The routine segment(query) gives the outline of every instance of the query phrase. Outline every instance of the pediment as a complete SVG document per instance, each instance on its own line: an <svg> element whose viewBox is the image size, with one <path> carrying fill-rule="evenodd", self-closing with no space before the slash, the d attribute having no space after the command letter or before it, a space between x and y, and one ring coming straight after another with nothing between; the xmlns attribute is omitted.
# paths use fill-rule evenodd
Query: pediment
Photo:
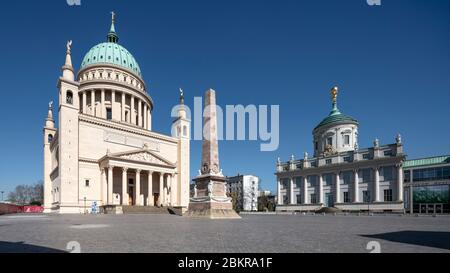
<svg viewBox="0 0 450 273"><path fill-rule="evenodd" d="M110 155L108 156L117 159L129 160L148 164L152 164L166 166L175 167L175 164L164 158L148 150L137 150L139 151L134 151L123 153L113 154L115 155Z"/></svg>

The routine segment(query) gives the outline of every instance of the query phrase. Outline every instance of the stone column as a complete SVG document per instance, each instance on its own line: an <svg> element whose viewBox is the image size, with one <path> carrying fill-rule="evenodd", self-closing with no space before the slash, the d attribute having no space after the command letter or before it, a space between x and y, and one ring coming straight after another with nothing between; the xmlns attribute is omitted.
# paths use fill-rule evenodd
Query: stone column
<svg viewBox="0 0 450 273"><path fill-rule="evenodd" d="M402 164L398 164L397 167L398 172L397 177L398 182L397 184L398 194L397 201L399 202L403 202L404 200L404 179L403 167Z"/></svg>
<svg viewBox="0 0 450 273"><path fill-rule="evenodd" d="M142 127L142 101L140 100L138 100L138 126L141 127Z"/></svg>
<svg viewBox="0 0 450 273"><path fill-rule="evenodd" d="M83 108L82 112L83 114L87 114L87 92L85 91L83 91L82 96L83 104Z"/></svg>
<svg viewBox="0 0 450 273"><path fill-rule="evenodd" d="M106 118L106 114L105 99L105 91L103 88L101 91L101 117L105 119Z"/></svg>
<svg viewBox="0 0 450 273"><path fill-rule="evenodd" d="M101 182L102 188L101 186L102 192L102 203L103 205L107 205L108 201L108 185L106 176L106 172L105 168L102 168L101 171Z"/></svg>
<svg viewBox="0 0 450 273"><path fill-rule="evenodd" d="M174 197L176 196L174 182L174 175L172 174L170 174L170 205L173 207L175 204L175 199Z"/></svg>
<svg viewBox="0 0 450 273"><path fill-rule="evenodd" d="M114 168L113 166L109 166L108 169L108 203L109 205L113 205L113 168Z"/></svg>
<svg viewBox="0 0 450 273"><path fill-rule="evenodd" d="M290 179L290 189L289 194L290 192L289 198L290 204L293 205L295 204L294 199L294 179L292 176Z"/></svg>
<svg viewBox="0 0 450 273"><path fill-rule="evenodd" d="M277 183L277 200L278 198L277 203L279 205L283 205L282 199L281 188L281 180L282 182L281 178L278 178Z"/></svg>
<svg viewBox="0 0 450 273"><path fill-rule="evenodd" d="M140 183L140 178L141 170L136 170L136 177L135 194L136 206L140 206L142 205L141 202Z"/></svg>
<svg viewBox="0 0 450 273"><path fill-rule="evenodd" d="M149 107L147 115L148 119L148 125L147 129L151 131L152 130L151 117L150 107Z"/></svg>
<svg viewBox="0 0 450 273"><path fill-rule="evenodd" d="M131 96L131 101L130 118L130 123L133 123L131 124L136 125L135 106L135 100L134 96Z"/></svg>
<svg viewBox="0 0 450 273"><path fill-rule="evenodd" d="M147 129L148 124L147 121L147 104L145 103L143 103L144 107L143 114L143 119L144 119L143 123L144 123L143 125L144 129Z"/></svg>
<svg viewBox="0 0 450 273"><path fill-rule="evenodd" d="M379 190L380 186L379 177L379 167L375 167L377 168L374 168L374 199L375 197L374 202L380 202L380 194Z"/></svg>
<svg viewBox="0 0 450 273"><path fill-rule="evenodd" d="M96 111L95 107L96 109L95 102L95 90L91 90L91 102L92 116L96 116Z"/></svg>
<svg viewBox="0 0 450 273"><path fill-rule="evenodd" d="M163 197L164 193L163 195L164 189L164 174L162 173L160 173L159 190L159 195L158 204L160 207L163 203Z"/></svg>
<svg viewBox="0 0 450 273"><path fill-rule="evenodd" d="M324 200L323 185L323 176L321 173L319 176L319 194L318 201L319 199L319 204L324 204Z"/></svg>
<svg viewBox="0 0 450 273"><path fill-rule="evenodd" d="M303 185L303 204L308 205L306 204L310 204L310 202L308 194L308 182L307 177L302 177Z"/></svg>
<svg viewBox="0 0 450 273"><path fill-rule="evenodd" d="M153 174L150 170L148 173L148 191L147 206L152 206L154 205L153 192Z"/></svg>
<svg viewBox="0 0 450 273"><path fill-rule="evenodd" d="M127 122L125 113L126 111L125 107L126 101L125 93L122 93L121 111L121 121L126 122Z"/></svg>
<svg viewBox="0 0 450 273"><path fill-rule="evenodd" d="M354 192L353 201L354 203L358 203L360 202L359 197L359 170L357 169L355 170L354 171Z"/></svg>
<svg viewBox="0 0 450 273"><path fill-rule="evenodd" d="M114 115L116 115L115 102L116 98L115 100L115 92L113 89L111 92L111 104L112 118L114 121Z"/></svg>
<svg viewBox="0 0 450 273"><path fill-rule="evenodd" d="M127 174L128 168L122 168L122 205L124 206L129 205L128 194L127 195L128 187Z"/></svg>
<svg viewBox="0 0 450 273"><path fill-rule="evenodd" d="M340 182L340 174L338 171L336 174L335 181L336 179L335 184L335 203L341 203L341 199Z"/></svg>

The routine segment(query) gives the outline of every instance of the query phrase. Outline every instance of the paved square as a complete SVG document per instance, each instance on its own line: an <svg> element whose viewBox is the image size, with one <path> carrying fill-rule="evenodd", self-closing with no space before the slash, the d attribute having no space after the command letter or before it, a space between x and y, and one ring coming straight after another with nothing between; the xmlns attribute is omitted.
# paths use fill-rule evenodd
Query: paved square
<svg viewBox="0 0 450 273"><path fill-rule="evenodd" d="M380 242L381 252L385 253L450 252L450 217L374 216L297 216L275 215L247 215L241 220L214 221L192 219L168 215L124 215L120 216L106 215L91 216L75 215L36 215L32 216L22 215L0 216L0 252L50 252L67 251L67 244L72 241L78 242L83 253L99 252L104 253L140 252L151 253L182 252L190 253L205 252L258 253L299 252L368 253L367 244L372 241Z"/></svg>

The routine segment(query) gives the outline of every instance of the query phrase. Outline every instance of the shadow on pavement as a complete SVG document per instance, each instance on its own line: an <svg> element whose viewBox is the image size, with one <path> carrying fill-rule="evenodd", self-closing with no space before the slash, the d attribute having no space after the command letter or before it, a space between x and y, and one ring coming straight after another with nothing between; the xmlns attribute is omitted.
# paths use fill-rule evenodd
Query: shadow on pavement
<svg viewBox="0 0 450 273"><path fill-rule="evenodd" d="M450 250L450 232L419 231L402 231L398 232L386 233L381 234L369 235L360 235L363 237L378 239L394 242L416 245Z"/></svg>
<svg viewBox="0 0 450 273"><path fill-rule="evenodd" d="M56 249L26 244L22 242L13 243L11 242L6 242L0 241L0 253L67 253L67 252Z"/></svg>

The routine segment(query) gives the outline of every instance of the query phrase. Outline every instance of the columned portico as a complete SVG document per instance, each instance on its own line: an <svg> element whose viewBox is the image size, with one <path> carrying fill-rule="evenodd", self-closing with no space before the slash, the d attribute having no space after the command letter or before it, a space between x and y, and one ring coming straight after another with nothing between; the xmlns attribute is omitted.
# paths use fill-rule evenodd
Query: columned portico
<svg viewBox="0 0 450 273"><path fill-rule="evenodd" d="M147 146L142 149L125 153L108 154L100 160L101 169L108 170L108 176L105 182L105 187L107 191L104 204L111 205L119 205L126 206L130 205L139 206L155 206L155 193L158 194L156 205L160 206L162 205L179 206L177 187L175 183L174 177L176 173L176 165L168 161L151 151ZM154 176L159 178L159 186L153 187ZM114 198L115 194L120 194L121 199L115 202ZM121 179L117 172L115 177L114 175L115 171L121 171ZM114 178L120 180L114 182Z"/></svg>

